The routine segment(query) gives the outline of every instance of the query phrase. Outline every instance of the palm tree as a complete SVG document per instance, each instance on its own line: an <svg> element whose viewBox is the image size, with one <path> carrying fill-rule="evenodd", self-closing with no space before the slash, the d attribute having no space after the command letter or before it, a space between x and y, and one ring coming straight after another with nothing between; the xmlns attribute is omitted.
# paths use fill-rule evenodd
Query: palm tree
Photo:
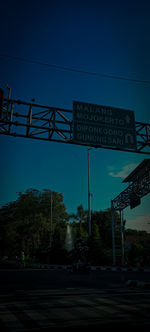
<svg viewBox="0 0 150 332"><path fill-rule="evenodd" d="M78 223L79 221L79 226L80 232L81 234L81 225L83 221L84 223L87 219L87 211L85 211L82 205L81 203L81 205L77 207L77 211L76 214L72 214L71 213L70 218L74 218Z"/></svg>

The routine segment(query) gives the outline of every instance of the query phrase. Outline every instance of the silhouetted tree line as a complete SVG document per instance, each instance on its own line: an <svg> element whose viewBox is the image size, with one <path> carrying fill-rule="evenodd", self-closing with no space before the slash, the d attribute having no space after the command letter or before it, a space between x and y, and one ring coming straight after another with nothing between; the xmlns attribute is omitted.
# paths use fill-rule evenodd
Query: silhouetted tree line
<svg viewBox="0 0 150 332"><path fill-rule="evenodd" d="M66 208L63 202L63 195L59 193L46 189L42 191L31 189L24 193L20 193L17 200L8 204L0 209L0 256L3 257L13 258L17 257L17 260L21 256L21 252L25 252L25 260L32 262L70 264L82 260L94 265L107 265L112 264L112 242L111 219L111 210L92 212L92 236L88 237L88 225L87 221L88 215L81 204L77 209L76 214L68 215ZM146 232L140 232L128 229L125 233L125 240L128 240L125 250L126 254L126 263L129 265L150 265L150 235ZM71 252L67 251L65 240L66 238L66 231L68 222L70 222L72 232L73 244L73 248ZM119 222L119 214L115 211L115 220Z"/></svg>

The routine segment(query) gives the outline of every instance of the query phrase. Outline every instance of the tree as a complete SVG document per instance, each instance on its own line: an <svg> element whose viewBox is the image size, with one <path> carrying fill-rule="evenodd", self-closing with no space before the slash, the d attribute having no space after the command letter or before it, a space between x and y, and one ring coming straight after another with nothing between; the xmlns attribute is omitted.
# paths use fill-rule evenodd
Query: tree
<svg viewBox="0 0 150 332"><path fill-rule="evenodd" d="M63 203L63 195L46 189L42 192L37 190L31 189L24 193L20 193L17 201L11 203L1 209L0 210L0 220L1 228L3 233L0 239L0 244L1 254L10 255L18 255L22 250L25 251L26 256L31 257L36 254L38 250L42 251L47 249L49 245L50 237L50 224L54 235L56 232L61 234L61 228L63 228L65 223L68 219L68 214L67 214L65 205ZM51 207L51 195L52 197L52 210ZM55 243L55 237L54 239L54 245Z"/></svg>
<svg viewBox="0 0 150 332"><path fill-rule="evenodd" d="M79 225L78 230L76 236L84 237L86 236L87 238L87 228L86 230L87 222L87 211L85 211L82 205L81 205L77 207L77 211L76 214L71 214L70 216L71 220L73 218Z"/></svg>
<svg viewBox="0 0 150 332"><path fill-rule="evenodd" d="M95 232L95 227L97 227L97 233L106 248L110 248L112 245L112 224L111 213L111 209L107 209L106 211L100 211L92 212L92 232ZM119 216L115 211L114 218L115 218L118 220L119 220Z"/></svg>
<svg viewBox="0 0 150 332"><path fill-rule="evenodd" d="M87 244L89 249L88 254L88 259L91 263L92 264L111 264L112 260L112 226L111 211L112 210L108 209L105 211L98 211L92 212L91 221L92 219L92 236L88 239ZM119 222L119 216L117 212L115 212L114 216L115 220Z"/></svg>
<svg viewBox="0 0 150 332"><path fill-rule="evenodd" d="M129 265L144 266L150 266L150 234L145 231L139 231L131 229L127 229L125 232L125 254L126 260Z"/></svg>

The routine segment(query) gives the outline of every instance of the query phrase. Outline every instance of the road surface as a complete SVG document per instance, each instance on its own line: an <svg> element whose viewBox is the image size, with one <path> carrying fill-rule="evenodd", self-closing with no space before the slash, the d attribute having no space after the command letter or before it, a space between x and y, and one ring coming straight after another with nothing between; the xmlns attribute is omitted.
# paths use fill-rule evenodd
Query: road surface
<svg viewBox="0 0 150 332"><path fill-rule="evenodd" d="M52 328L103 327L113 327L119 330L126 331L129 327L136 328L142 327L142 332L146 331L150 331L150 288L127 287L126 282L129 279L149 282L149 273L138 272L127 272L95 271L87 273L80 273L74 274L68 271L60 270L62 271L36 270L23 270L0 269L0 326L1 330L10 332L19 331L23 332L28 331L47 331Z"/></svg>

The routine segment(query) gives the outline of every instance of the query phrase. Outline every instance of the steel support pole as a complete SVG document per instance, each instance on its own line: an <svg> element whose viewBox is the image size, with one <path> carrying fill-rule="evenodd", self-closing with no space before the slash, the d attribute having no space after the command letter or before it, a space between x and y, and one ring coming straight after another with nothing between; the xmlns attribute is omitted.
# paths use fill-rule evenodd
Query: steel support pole
<svg viewBox="0 0 150 332"><path fill-rule="evenodd" d="M91 200L90 185L90 158L89 154L90 148L88 148L88 232L90 237L91 235Z"/></svg>
<svg viewBox="0 0 150 332"><path fill-rule="evenodd" d="M113 265L116 265L116 258L115 243L115 231L114 218L114 214L113 201L111 201L111 209L112 223L112 245L113 259Z"/></svg>
<svg viewBox="0 0 150 332"><path fill-rule="evenodd" d="M121 261L123 267L124 264L124 232L123 217L123 210L120 210L120 224L121 238Z"/></svg>
<svg viewBox="0 0 150 332"><path fill-rule="evenodd" d="M53 204L52 191L51 192L51 211L50 224L50 249L52 246L52 226L53 212Z"/></svg>

